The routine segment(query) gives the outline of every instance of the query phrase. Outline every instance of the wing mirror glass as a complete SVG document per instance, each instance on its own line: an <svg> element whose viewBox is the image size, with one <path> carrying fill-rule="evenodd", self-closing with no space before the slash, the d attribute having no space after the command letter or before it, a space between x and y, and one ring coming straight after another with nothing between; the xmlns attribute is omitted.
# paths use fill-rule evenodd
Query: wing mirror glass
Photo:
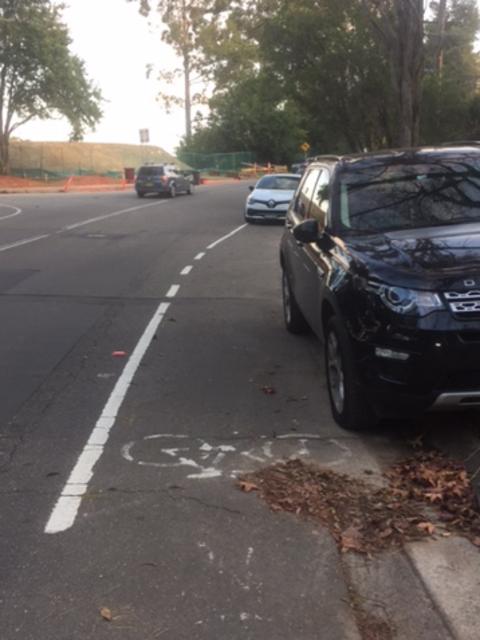
<svg viewBox="0 0 480 640"><path fill-rule="evenodd" d="M293 230L293 234L296 240L303 243L311 243L315 242L319 240L319 229L317 220L313 219L308 219L295 226Z"/></svg>

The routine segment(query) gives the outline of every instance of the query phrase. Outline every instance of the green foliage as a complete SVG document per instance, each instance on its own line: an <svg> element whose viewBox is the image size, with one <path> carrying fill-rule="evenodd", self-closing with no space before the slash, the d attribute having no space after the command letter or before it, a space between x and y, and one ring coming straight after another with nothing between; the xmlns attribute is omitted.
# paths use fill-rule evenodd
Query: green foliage
<svg viewBox="0 0 480 640"><path fill-rule="evenodd" d="M480 136L479 57L474 51L475 38L480 27L476 0L452 0L433 2L424 29L418 22L418 1L412 3L411 20L417 20L415 38L407 33L403 0L232 0L198 30L195 42L202 62L202 70L215 85L215 92L210 101L210 117L198 122L192 140L181 143L184 150L208 152L250 149L263 161L290 161L298 152L298 145L306 140L317 153L348 152L394 146L400 141L410 144L418 139L418 125L421 124L420 141L429 143ZM405 49L412 55L406 59Z"/></svg>
<svg viewBox="0 0 480 640"><path fill-rule="evenodd" d="M34 118L43 119L54 116L65 116L72 126L72 138L81 139L86 128L93 127L101 117L100 103L101 94L87 79L83 63L78 57L71 54L69 48L70 40L66 26L61 22L61 7L55 6L47 0L0 0L0 158L1 170L8 171L8 145L11 134L23 124Z"/></svg>
<svg viewBox="0 0 480 640"><path fill-rule="evenodd" d="M296 152L299 146L304 140L306 134L301 125L302 117L295 104L284 97L280 87L275 87L266 75L260 74L243 80L227 91L217 94L210 102L211 112L206 126L200 126L192 137L191 143L182 142L181 149L191 152L255 151L258 161L268 161L280 164L286 163Z"/></svg>
<svg viewBox="0 0 480 640"><path fill-rule="evenodd" d="M480 57L474 50L475 39L480 26L478 7L475 0L452 0L448 3L444 36L441 44L443 55L443 65L441 69L436 69L434 57L439 50L438 31L436 20L438 16L438 6L434 6L434 19L427 29L427 39L426 48L427 56L422 115L422 141L426 143L436 143L448 140L457 140L477 138L480 133L478 125L478 109L479 99L478 84L480 77Z"/></svg>

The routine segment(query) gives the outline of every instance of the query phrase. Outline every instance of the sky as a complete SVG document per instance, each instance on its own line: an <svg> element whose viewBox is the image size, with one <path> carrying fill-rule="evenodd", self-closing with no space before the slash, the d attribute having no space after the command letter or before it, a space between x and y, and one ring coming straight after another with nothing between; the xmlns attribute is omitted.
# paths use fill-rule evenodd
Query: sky
<svg viewBox="0 0 480 640"><path fill-rule="evenodd" d="M156 100L159 89L170 93L171 88L159 85L154 75L148 80L146 76L146 66L150 63L169 68L176 68L179 63L171 48L161 42L159 29L149 28L148 20L138 14L138 3L121 0L65 0L68 6L63 13L64 21L68 26L72 40L71 51L85 61L88 76L101 90L105 101L102 107L104 115L94 132L88 132L83 139L87 142L110 142L140 144L139 129L148 128L150 133L150 144L157 145L172 153L184 133L184 117L182 109L177 109L169 116ZM21 139L59 141L68 140L70 129L68 122L57 120L31 121L19 129L17 134ZM181 80L174 89L181 96L182 86Z"/></svg>

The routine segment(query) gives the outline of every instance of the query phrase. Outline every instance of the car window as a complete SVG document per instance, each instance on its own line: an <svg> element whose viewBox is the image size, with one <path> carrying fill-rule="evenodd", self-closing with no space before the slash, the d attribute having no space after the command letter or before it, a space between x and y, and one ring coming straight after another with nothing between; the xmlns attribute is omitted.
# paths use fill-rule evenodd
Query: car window
<svg viewBox="0 0 480 640"><path fill-rule="evenodd" d="M264 177L260 179L255 188L261 189L278 190L286 190L295 191L297 188L300 181L300 177L288 176L278 176L270 175Z"/></svg>
<svg viewBox="0 0 480 640"><path fill-rule="evenodd" d="M301 186L300 191L296 199L294 209L297 215L302 218L308 215L310 204L314 194L315 186L322 170L318 168L312 168L307 174Z"/></svg>
<svg viewBox="0 0 480 640"><path fill-rule="evenodd" d="M161 167L157 167L149 166L151 167L146 166L148 167L141 167L139 170L138 175L142 177L146 177L159 176L164 175L163 168Z"/></svg>
<svg viewBox="0 0 480 640"><path fill-rule="evenodd" d="M340 220L344 229L354 233L372 233L480 221L480 164L477 159L465 157L458 160L452 159L443 159L421 164L395 163L353 169L343 172L340 177Z"/></svg>
<svg viewBox="0 0 480 640"><path fill-rule="evenodd" d="M327 169L323 169L315 186L312 198L312 201L309 213L309 217L316 218L324 229L326 223L326 217L328 213L329 203L329 190L330 174Z"/></svg>

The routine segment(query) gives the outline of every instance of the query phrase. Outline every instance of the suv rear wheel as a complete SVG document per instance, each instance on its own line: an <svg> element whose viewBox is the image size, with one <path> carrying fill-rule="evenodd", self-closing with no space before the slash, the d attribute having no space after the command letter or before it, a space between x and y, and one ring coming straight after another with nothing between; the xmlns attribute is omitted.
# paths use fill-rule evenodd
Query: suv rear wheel
<svg viewBox="0 0 480 640"><path fill-rule="evenodd" d="M282 273L282 294L284 319L287 330L291 333L296 334L308 333L309 327L296 301L290 285L286 271L283 268Z"/></svg>
<svg viewBox="0 0 480 640"><path fill-rule="evenodd" d="M334 316L327 323L325 333L325 359L327 383L332 413L336 422L345 429L354 430L363 430L373 427L379 421L363 395L357 381L353 357L348 335L338 318Z"/></svg>

